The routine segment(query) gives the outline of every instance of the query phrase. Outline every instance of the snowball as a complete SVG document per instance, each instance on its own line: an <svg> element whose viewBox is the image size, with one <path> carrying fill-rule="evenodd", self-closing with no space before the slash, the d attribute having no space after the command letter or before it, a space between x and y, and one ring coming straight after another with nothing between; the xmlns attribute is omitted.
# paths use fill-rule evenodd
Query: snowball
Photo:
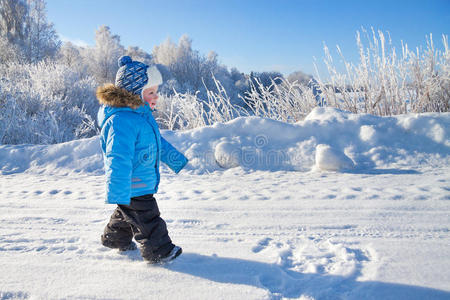
<svg viewBox="0 0 450 300"><path fill-rule="evenodd" d="M439 124L435 124L431 129L428 134L430 138L434 141L438 143L444 143L446 139L446 133L444 129Z"/></svg>
<svg viewBox="0 0 450 300"><path fill-rule="evenodd" d="M241 151L240 146L236 143L232 143L225 141L216 145L214 154L216 162L220 167L228 169L236 167L240 165L240 161Z"/></svg>
<svg viewBox="0 0 450 300"><path fill-rule="evenodd" d="M367 142L371 142L371 143L375 142L375 137L376 131L373 126L365 125L363 126L361 126L359 136L362 141Z"/></svg>
<svg viewBox="0 0 450 300"><path fill-rule="evenodd" d="M342 152L337 149L331 148L329 145L321 144L316 147L316 153L315 157L316 161L316 167L322 170L335 171L350 169L354 168L354 164L352 160Z"/></svg>

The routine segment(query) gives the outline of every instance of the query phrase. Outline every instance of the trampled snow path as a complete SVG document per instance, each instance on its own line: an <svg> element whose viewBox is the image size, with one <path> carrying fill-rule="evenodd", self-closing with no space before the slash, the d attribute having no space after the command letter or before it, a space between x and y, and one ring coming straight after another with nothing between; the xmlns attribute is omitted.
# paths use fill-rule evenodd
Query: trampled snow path
<svg viewBox="0 0 450 300"><path fill-rule="evenodd" d="M278 299L283 298L330 299L450 299L450 183L450 167L437 168L372 170L365 173L274 172L258 171L249 174L239 168L202 175L164 173L157 197L162 215L166 219L172 239L184 249L184 254L168 266L149 266L141 260L138 250L122 254L101 246L99 237L114 207L103 203L103 176L87 175L66 176L20 173L0 176L0 299Z"/></svg>

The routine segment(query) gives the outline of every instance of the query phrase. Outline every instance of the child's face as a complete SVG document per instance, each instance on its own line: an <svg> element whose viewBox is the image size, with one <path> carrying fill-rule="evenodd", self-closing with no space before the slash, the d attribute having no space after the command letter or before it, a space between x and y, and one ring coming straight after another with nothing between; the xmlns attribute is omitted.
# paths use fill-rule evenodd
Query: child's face
<svg viewBox="0 0 450 300"><path fill-rule="evenodd" d="M158 97L157 93L158 87L159 86L153 86L149 88L146 88L143 92L143 97L144 101L146 101L153 110L156 106L157 101Z"/></svg>

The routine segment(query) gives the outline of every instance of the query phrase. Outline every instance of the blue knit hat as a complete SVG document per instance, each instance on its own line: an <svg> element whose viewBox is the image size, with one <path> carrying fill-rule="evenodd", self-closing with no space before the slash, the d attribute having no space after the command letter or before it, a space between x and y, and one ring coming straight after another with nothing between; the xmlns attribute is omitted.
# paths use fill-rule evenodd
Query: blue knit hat
<svg viewBox="0 0 450 300"><path fill-rule="evenodd" d="M137 95L141 95L142 88L145 86L148 81L147 70L149 66L141 62L137 61L132 61L131 56L121 56L118 61L119 69L116 74L115 86L123 88L132 93Z"/></svg>

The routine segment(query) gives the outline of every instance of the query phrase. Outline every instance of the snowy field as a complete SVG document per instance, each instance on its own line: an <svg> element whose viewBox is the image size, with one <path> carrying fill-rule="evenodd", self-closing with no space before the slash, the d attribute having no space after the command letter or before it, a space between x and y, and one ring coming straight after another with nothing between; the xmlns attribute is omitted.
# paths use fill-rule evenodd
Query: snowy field
<svg viewBox="0 0 450 300"><path fill-rule="evenodd" d="M224 124L181 132L162 131L163 135L189 157L191 163L177 176L164 167L157 200L173 241L183 247L184 253L172 263L164 266L147 265L136 250L120 253L100 245L100 236L115 206L104 204L104 182L98 137L49 146L0 146L0 266L0 299L357 299L450 299L450 114L407 115L389 118L349 114L332 109L316 109L302 122L287 124L260 118L240 118Z"/></svg>

